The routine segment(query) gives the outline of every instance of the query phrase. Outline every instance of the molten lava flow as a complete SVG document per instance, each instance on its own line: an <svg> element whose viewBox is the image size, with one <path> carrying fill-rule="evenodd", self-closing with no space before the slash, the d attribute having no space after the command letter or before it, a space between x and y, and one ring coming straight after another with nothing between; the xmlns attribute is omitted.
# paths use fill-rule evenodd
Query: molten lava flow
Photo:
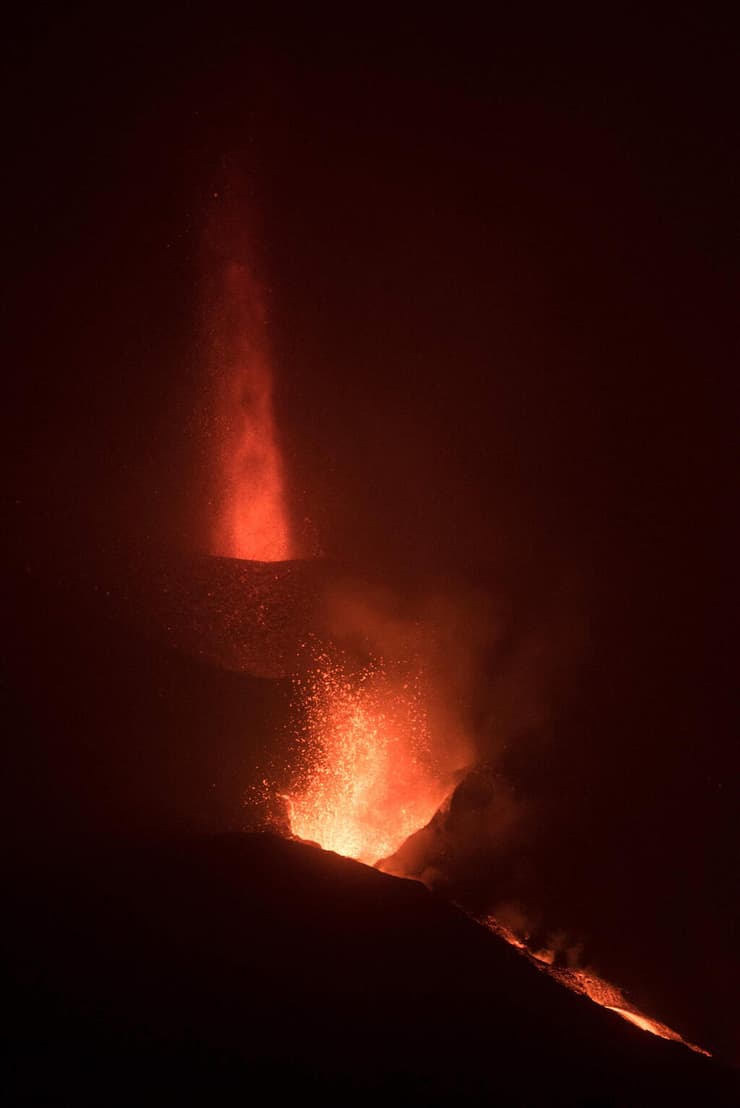
<svg viewBox="0 0 740 1108"><path fill-rule="evenodd" d="M391 855L412 834L428 822L449 793L454 781L431 757L430 729L419 680L391 680L380 664L370 665L352 677L337 663L324 659L315 675L301 687L306 715L306 726L302 741L305 766L299 785L286 797L292 834L317 843L324 848L369 864Z"/></svg>
<svg viewBox="0 0 740 1108"><path fill-rule="evenodd" d="M484 922L489 928L512 945L541 970L545 972L573 991L584 996L643 1030L665 1039L681 1043L693 1051L711 1057L709 1052L685 1039L666 1025L647 1017L628 1001L620 989L610 984L591 970L566 968L554 966L555 952L548 950L531 951L524 940L516 935L511 929L501 924L493 917L488 917Z"/></svg>
<svg viewBox="0 0 740 1108"><path fill-rule="evenodd" d="M266 561L286 560L292 555L282 460L278 443L273 406L273 373L267 337L266 315L260 286L251 268L246 247L239 239L233 205L225 207L229 216L214 213L208 228L210 241L206 262L205 330L206 354L215 393L215 417L213 423L215 458L216 516L211 546L214 554L243 559Z"/></svg>

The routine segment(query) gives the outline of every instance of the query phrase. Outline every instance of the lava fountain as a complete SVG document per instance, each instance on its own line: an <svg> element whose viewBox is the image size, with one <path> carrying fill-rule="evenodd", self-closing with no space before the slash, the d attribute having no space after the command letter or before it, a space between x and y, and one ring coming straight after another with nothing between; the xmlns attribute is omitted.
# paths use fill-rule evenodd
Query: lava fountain
<svg viewBox="0 0 740 1108"><path fill-rule="evenodd" d="M214 417L208 433L215 439L214 463L214 522L210 545L213 554L248 560L281 561L293 556L282 461L275 422L273 395L273 371L263 290L255 273L239 217L236 197L214 193L214 208L207 223L203 318L205 355L212 384Z"/></svg>
<svg viewBox="0 0 740 1108"><path fill-rule="evenodd" d="M370 865L394 853L409 836L427 823L452 790L456 778L448 765L433 756L432 729L420 675L392 678L380 662L371 662L354 674L339 662L324 657L312 675L296 683L306 722L300 739L303 766L294 788L285 796L291 832L297 837Z"/></svg>

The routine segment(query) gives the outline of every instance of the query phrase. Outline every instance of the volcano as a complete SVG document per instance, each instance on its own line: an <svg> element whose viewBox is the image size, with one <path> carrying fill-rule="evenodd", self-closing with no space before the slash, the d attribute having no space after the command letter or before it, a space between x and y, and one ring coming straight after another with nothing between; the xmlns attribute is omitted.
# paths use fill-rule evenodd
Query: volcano
<svg viewBox="0 0 740 1108"><path fill-rule="evenodd" d="M128 1103L133 1095L201 1097L228 1104L247 1083L279 1081L286 1094L400 1098L409 1103L504 1099L515 1103L620 1104L676 1102L685 1094L698 1103L733 1103L735 1076L716 1062L627 1023L609 1008L622 1008L618 995L593 1004L578 975L523 955L503 928L489 929L452 903L465 889L443 884L437 894L422 884L276 834L212 833L231 824L245 781L243 743L272 745L291 682L228 669L213 653L163 641L163 631L209 612L215 642L229 638L208 606L218 596L243 609L243 628L249 629L250 598L263 595L284 611L287 641L297 639L314 585L300 584L291 566L269 569L213 560L188 570L172 568L145 586L121 577L117 590L31 576L17 594L24 628L15 638L16 748L20 776L7 796L16 831L6 842L6 885L11 905L3 944L14 1030L7 1046L16 1103ZM382 869L414 875L416 856L436 862L454 843L458 823L490 803L491 780L481 770L462 781L448 805ZM241 657L258 656L262 630L253 619ZM162 621L152 582L183 622ZM142 598L129 606L134 619L121 620L121 596ZM304 599L289 610L283 594L292 574L291 594ZM97 758L101 735L118 760ZM46 750L46 775L39 778L37 749Z"/></svg>
<svg viewBox="0 0 740 1108"><path fill-rule="evenodd" d="M738 556L731 476L737 473L735 189L733 40L711 15L603 20L523 20L521 36L498 18L367 17L245 11L244 23L182 12L109 25L86 10L14 14L6 50L9 246L7 416L6 613L3 629L8 764L3 776L4 952L11 1031L3 1077L11 1104L226 1103L294 1097L374 1103L632 1104L737 1103L739 894L734 608Z"/></svg>
<svg viewBox="0 0 740 1108"><path fill-rule="evenodd" d="M656 1039L563 989L520 958L509 946L416 882L398 879L314 847L267 834L236 834L112 846L99 843L74 859L48 858L32 872L10 878L15 897L3 946L13 965L10 990L12 1068L6 1078L12 1103L127 1104L132 1102L233 1103L257 1088L277 1098L320 1096L332 1102L372 1103L382 1096L403 1104L479 1103L558 1104L736 1103L738 1086L723 1069L673 1043Z"/></svg>

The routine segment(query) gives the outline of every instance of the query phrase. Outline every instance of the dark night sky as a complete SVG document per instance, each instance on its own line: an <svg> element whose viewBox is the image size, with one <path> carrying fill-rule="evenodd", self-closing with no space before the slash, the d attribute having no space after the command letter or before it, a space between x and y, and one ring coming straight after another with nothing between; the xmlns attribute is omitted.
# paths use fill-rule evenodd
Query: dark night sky
<svg viewBox="0 0 740 1108"><path fill-rule="evenodd" d="M103 16L19 17L5 51L6 256L10 345L5 378L12 484L7 526L14 569L32 564L45 573L148 547L180 550L198 538L202 490L196 345L200 231L224 154L237 158L249 183L251 225L269 300L278 375L278 411L296 516L310 518L329 556L348 562L501 575L519 595L537 595L561 579L578 581L588 610L589 648L578 669L576 696L509 770L539 799L542 843L528 861L545 910L609 948L617 934L639 931L630 950L666 1006L703 1011L698 1029L729 1050L738 1029L728 983L737 982L738 888L734 665L736 409L734 401L737 253L736 72L729 29L702 15L672 13L670 25L621 11L598 23L523 27L381 17L362 29L312 15L277 26L203 26L193 16L103 27Z"/></svg>
<svg viewBox="0 0 740 1108"><path fill-rule="evenodd" d="M601 556L616 545L637 555L668 536L700 558L705 533L723 525L732 435L728 341L734 254L732 65L720 28L703 24L536 29L426 26L339 28L335 24L248 29L125 25L106 32L81 18L63 26L25 28L9 51L13 274L24 357L33 369L10 380L28 405L31 425L57 457L62 499L70 465L85 497L95 433L102 435L113 480L139 521L141 511L164 542L187 514L188 388L197 387L193 337L201 226L222 155L237 155L250 182L255 239L271 294L281 407L298 513L315 517L329 552L356 557L358 546L418 558L431 541L453 559L486 561L500 546L502 530L529 542L566 544L568 558Z"/></svg>

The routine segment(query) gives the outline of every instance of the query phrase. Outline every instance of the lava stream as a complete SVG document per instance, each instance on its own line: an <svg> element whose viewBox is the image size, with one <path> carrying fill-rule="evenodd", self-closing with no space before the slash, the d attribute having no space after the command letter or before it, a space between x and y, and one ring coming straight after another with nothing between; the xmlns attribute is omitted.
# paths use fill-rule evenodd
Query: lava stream
<svg viewBox="0 0 740 1108"><path fill-rule="evenodd" d="M591 970L558 967L554 965L555 953L549 950L531 951L524 940L507 927L501 924L492 916L481 921L491 930L513 946L538 968L548 974L573 991L584 996L643 1030L665 1039L681 1043L692 1051L711 1057L710 1052L687 1040L666 1025L645 1015L628 1001L620 989L610 984Z"/></svg>

